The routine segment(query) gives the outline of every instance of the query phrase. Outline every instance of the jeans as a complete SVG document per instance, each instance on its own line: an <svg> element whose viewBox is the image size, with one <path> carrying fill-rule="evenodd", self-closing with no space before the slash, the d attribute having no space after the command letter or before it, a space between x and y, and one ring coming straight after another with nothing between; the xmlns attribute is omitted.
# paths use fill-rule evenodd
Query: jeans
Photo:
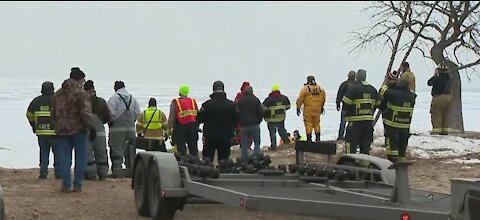
<svg viewBox="0 0 480 220"><path fill-rule="evenodd" d="M87 163L87 133L80 132L75 134L67 136L57 136L57 150L59 153L60 164L61 168L61 172L63 180L63 187L69 189L70 189L72 184L71 179L72 151L74 148L75 152L75 161L74 176L75 178L73 184L77 187L81 187L84 176Z"/></svg>
<svg viewBox="0 0 480 220"><path fill-rule="evenodd" d="M285 128L284 121L280 122L268 122L267 124L270 136L271 146L273 148L277 147L276 136L277 129L280 136L284 143L289 143L289 141L286 129Z"/></svg>
<svg viewBox="0 0 480 220"><path fill-rule="evenodd" d="M243 158L247 158L248 157L249 139L253 137L254 147L254 154L258 155L259 153L260 155L260 128L259 124L250 126L242 127L241 130L241 154Z"/></svg>
<svg viewBox="0 0 480 220"><path fill-rule="evenodd" d="M59 162L58 153L56 149L56 138L55 136L51 136L41 135L43 136L38 136L38 142L40 149L40 159L39 157L40 162L39 167L40 165L40 176L47 176L48 174L49 157L50 153L50 148L54 156L54 161L53 165L55 170L55 176L60 175L60 169Z"/></svg>
<svg viewBox="0 0 480 220"><path fill-rule="evenodd" d="M341 115L341 117L339 129L338 134L338 138L343 138L345 134L346 128L346 121L345 114L342 110Z"/></svg>

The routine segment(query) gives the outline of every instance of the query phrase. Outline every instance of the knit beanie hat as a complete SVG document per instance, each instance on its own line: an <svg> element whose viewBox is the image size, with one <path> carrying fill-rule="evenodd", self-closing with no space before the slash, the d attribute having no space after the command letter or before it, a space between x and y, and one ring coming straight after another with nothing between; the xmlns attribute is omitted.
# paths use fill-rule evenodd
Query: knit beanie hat
<svg viewBox="0 0 480 220"><path fill-rule="evenodd" d="M85 76L85 75L82 70L81 71L79 67L72 67L71 70L70 74L70 78L71 78L75 80L80 80L86 77Z"/></svg>
<svg viewBox="0 0 480 220"><path fill-rule="evenodd" d="M125 85L123 81L115 81L114 88L115 92L116 91L120 89L125 87Z"/></svg>
<svg viewBox="0 0 480 220"><path fill-rule="evenodd" d="M90 90L94 90L94 82L91 80L89 80L85 82L83 86L84 90L88 91Z"/></svg>
<svg viewBox="0 0 480 220"><path fill-rule="evenodd" d="M179 94L182 96L188 96L189 92L189 86L185 84L184 84L180 86L179 90Z"/></svg>
<svg viewBox="0 0 480 220"><path fill-rule="evenodd" d="M42 83L41 93L43 94L47 94L55 92L54 91L54 87L53 83L49 81L46 81Z"/></svg>
<svg viewBox="0 0 480 220"><path fill-rule="evenodd" d="M213 92L224 92L224 85L222 81L215 81L213 84Z"/></svg>

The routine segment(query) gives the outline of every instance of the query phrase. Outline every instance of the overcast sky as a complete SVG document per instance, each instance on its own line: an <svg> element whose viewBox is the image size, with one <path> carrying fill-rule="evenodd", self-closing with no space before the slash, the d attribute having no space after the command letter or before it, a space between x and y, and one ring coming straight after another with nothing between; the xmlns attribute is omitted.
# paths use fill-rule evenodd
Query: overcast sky
<svg viewBox="0 0 480 220"><path fill-rule="evenodd" d="M187 83L197 85L210 85L215 79L238 84L247 79L258 86L268 86L276 82L286 87L300 87L308 74L313 74L319 83L328 89L336 89L349 70L366 69L369 81L375 86L381 83L388 60L388 54L370 50L359 57L347 54L348 50L344 43L348 40L348 31L368 25L367 16L359 13L366 3L357 2L146 2L0 2L0 76L32 77L45 79L54 78L67 78L71 66L79 66L86 74L88 79L113 81L118 80L167 84ZM426 88L425 82L431 75L432 62L413 55L409 60L418 80L417 86ZM467 88L480 85L478 76L473 82L464 84Z"/></svg>

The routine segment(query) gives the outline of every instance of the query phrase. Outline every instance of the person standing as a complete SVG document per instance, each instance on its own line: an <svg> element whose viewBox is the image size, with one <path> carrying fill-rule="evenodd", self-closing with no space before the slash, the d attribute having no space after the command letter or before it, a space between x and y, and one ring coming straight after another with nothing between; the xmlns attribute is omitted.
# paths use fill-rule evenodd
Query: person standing
<svg viewBox="0 0 480 220"><path fill-rule="evenodd" d="M150 98L148 105L148 108L141 113L137 120L136 127L137 137L143 137L148 140L151 147L152 148L148 150L167 152L166 146L165 146L167 126L167 119L165 115L161 110L157 108L157 102L155 98Z"/></svg>
<svg viewBox="0 0 480 220"><path fill-rule="evenodd" d="M345 129L346 128L345 111L341 110L341 107L342 99L345 94L348 90L355 82L355 71L349 71L347 80L342 83L339 87L336 98L336 107L337 111L341 111L341 117L340 123L337 140L341 140L344 139Z"/></svg>
<svg viewBox="0 0 480 220"><path fill-rule="evenodd" d="M237 124L238 118L234 103L226 97L226 93L224 91L224 84L220 80L213 83L213 92L210 96L210 100L208 100L202 104L200 110L199 110L197 119L199 123L203 123L203 133L205 140L205 142L202 153L203 158L210 158L213 162L216 150L217 153L218 161L222 160L226 160L230 157L231 147L231 140L234 135L234 130Z"/></svg>
<svg viewBox="0 0 480 220"><path fill-rule="evenodd" d="M115 93L110 98L107 103L109 109L113 118L111 122L109 122L109 141L112 177L120 177L122 176L121 172L123 163L128 168L130 168L130 161L128 149L125 149L125 142L128 140L133 140L135 137L135 122L141 112L138 101L126 90L124 82L120 81L116 81L114 85Z"/></svg>
<svg viewBox="0 0 480 220"><path fill-rule="evenodd" d="M87 134L89 130L92 138L96 133L94 126L90 99L88 95L81 87L85 81L85 74L77 67L71 68L70 78L64 81L61 88L54 94L53 103L52 117L55 127L55 132L57 136L57 150L59 154L63 188L62 189L63 192L70 192L72 184L71 179L72 150L75 150L75 163L73 187L73 192L80 192L87 164Z"/></svg>
<svg viewBox="0 0 480 220"><path fill-rule="evenodd" d="M356 153L357 147L360 147L360 153L369 154L370 146L373 141L373 115L377 107L380 103L377 90L366 81L366 70L361 69L356 72L356 82L346 93L342 99L343 107L346 112L346 120L348 124L346 131L346 136L345 151L348 153Z"/></svg>
<svg viewBox="0 0 480 220"><path fill-rule="evenodd" d="M287 96L281 94L280 89L278 84L274 84L272 87L271 92L262 104L266 107L265 118L269 131L270 136L271 144L270 150L275 151L277 146L276 138L276 134L277 130L284 144L290 143L289 137L285 128L285 124L286 112L290 107L290 102Z"/></svg>
<svg viewBox="0 0 480 220"><path fill-rule="evenodd" d="M250 86L250 84L248 81L244 81L241 86L239 92L237 92L234 102L236 104L241 97L243 97L244 93L244 89L248 86ZM235 130L235 133L234 142L240 145L241 145L241 136L240 125L238 124ZM251 146L253 142L253 141L250 137L249 142L249 149L252 150Z"/></svg>
<svg viewBox="0 0 480 220"><path fill-rule="evenodd" d="M54 161L53 165L55 170L55 178L57 179L61 178L58 154L56 151L56 143L55 130L52 121L51 115L54 93L54 86L52 82L46 81L42 83L41 94L32 100L28 107L26 115L34 133L37 135L40 154L40 164L39 162L40 170L39 179L46 179L48 175L48 171L50 148L54 156Z"/></svg>
<svg viewBox="0 0 480 220"><path fill-rule="evenodd" d="M430 111L431 115L432 130L432 134L448 135L449 129L449 115L451 102L450 87L450 78L448 73L448 69L443 65L439 65L436 69L434 74L428 81L428 86L432 86L431 94L432 98Z"/></svg>
<svg viewBox="0 0 480 220"><path fill-rule="evenodd" d="M261 153L260 146L260 124L264 117L264 110L262 105L259 99L253 95L253 89L251 86L247 86L244 90L244 95L238 100L237 107L239 116L239 120L240 128L242 134L241 141L241 152L242 158L248 158L249 139L252 138L254 145L254 155L258 155Z"/></svg>
<svg viewBox="0 0 480 220"><path fill-rule="evenodd" d="M297 110L297 116L300 116L302 104L304 109L303 114L304 121L307 137L307 141L312 141L312 130L314 130L316 136L315 141L318 142L320 141L321 130L320 123L320 114L324 113L324 107L325 103L326 95L325 91L316 83L314 76L307 76L307 82L301 90L296 102Z"/></svg>
<svg viewBox="0 0 480 220"><path fill-rule="evenodd" d="M411 71L410 66L408 62L402 62L400 66L400 71L399 78L406 80L408 83L409 90L415 93L416 89L416 81L415 74Z"/></svg>
<svg viewBox="0 0 480 220"><path fill-rule="evenodd" d="M382 111L384 127L385 129L385 135L386 151L387 157L390 161L394 162L406 159L406 149L408 145L408 141L410 136L410 126L413 114L416 96L417 95L409 90L407 81L403 79L399 79L396 84L396 86L391 86L384 92L380 107Z"/></svg>
<svg viewBox="0 0 480 220"><path fill-rule="evenodd" d="M93 122L95 127L96 133L95 138L92 137L88 145L88 156L86 172L85 177L86 180L96 180L97 178L100 180L105 180L107 176L109 167L108 163L108 159L106 145L106 136L104 124L105 124L112 120L110 111L105 100L101 97L97 97L93 80L87 80L84 85L84 89L89 95L91 103L93 116Z"/></svg>
<svg viewBox="0 0 480 220"><path fill-rule="evenodd" d="M188 147L188 153L193 156L198 156L198 128L197 117L198 109L197 104L195 99L188 97L189 91L189 86L185 84L179 88L179 97L171 101L170 110L168 121L168 128L173 129L172 134L172 140L177 147L177 151L183 156L187 155L187 145Z"/></svg>

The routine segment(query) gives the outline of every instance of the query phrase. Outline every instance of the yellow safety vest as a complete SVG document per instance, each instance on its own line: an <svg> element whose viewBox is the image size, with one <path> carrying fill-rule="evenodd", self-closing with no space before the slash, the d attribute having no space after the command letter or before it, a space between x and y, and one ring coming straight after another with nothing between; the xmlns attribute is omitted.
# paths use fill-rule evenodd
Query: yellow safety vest
<svg viewBox="0 0 480 220"><path fill-rule="evenodd" d="M148 107L143 113L143 125L144 129L153 130L157 130L162 128L162 124L160 122L160 113L159 115L160 110L159 110L155 107ZM150 124L147 123L150 121Z"/></svg>

